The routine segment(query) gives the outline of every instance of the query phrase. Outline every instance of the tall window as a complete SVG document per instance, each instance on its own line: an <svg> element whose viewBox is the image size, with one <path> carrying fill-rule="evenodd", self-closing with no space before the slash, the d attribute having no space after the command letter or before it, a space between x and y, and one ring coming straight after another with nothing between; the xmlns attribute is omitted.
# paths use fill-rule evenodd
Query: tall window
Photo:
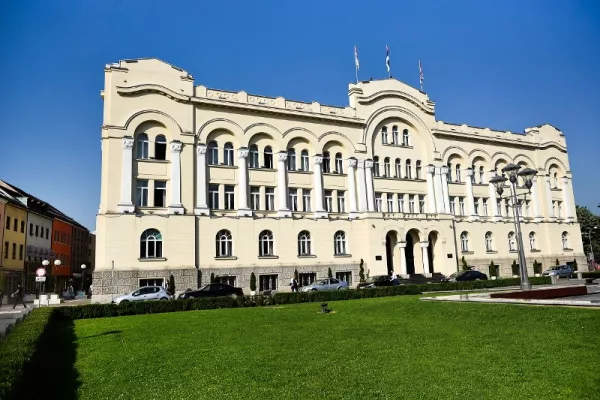
<svg viewBox="0 0 600 400"><path fill-rule="evenodd" d="M342 154L340 153L336 153L335 158L335 169L336 173L341 174L343 174L343 161Z"/></svg>
<svg viewBox="0 0 600 400"><path fill-rule="evenodd" d="M256 145L252 145L249 149L249 164L250 168L259 168L259 155L258 148Z"/></svg>
<svg viewBox="0 0 600 400"><path fill-rule="evenodd" d="M326 190L324 191L325 197L325 207L327 212L333 212L333 192L330 190Z"/></svg>
<svg viewBox="0 0 600 400"><path fill-rule="evenodd" d="M307 150L302 150L301 155L301 170L304 171L309 171L309 155Z"/></svg>
<svg viewBox="0 0 600 400"><path fill-rule="evenodd" d="M302 193L303 209L304 212L310 212L311 210L311 200L310 189L302 189Z"/></svg>
<svg viewBox="0 0 600 400"><path fill-rule="evenodd" d="M265 190L265 208L270 211L274 210L274 208L275 188L271 187L266 187Z"/></svg>
<svg viewBox="0 0 600 400"><path fill-rule="evenodd" d="M289 202L289 206L291 211L296 212L298 211L298 189L296 188L289 188L288 192Z"/></svg>
<svg viewBox="0 0 600 400"><path fill-rule="evenodd" d="M562 248L565 249L569 249L569 245L568 241L569 237L567 236L569 236L567 232L563 232L561 237L562 239Z"/></svg>
<svg viewBox="0 0 600 400"><path fill-rule="evenodd" d="M375 211L380 212L382 212L382 194L380 193L375 193Z"/></svg>
<svg viewBox="0 0 600 400"><path fill-rule="evenodd" d="M230 210L236 209L235 208L235 204L234 197L235 199L234 191L235 187L233 186L229 185L225 186L225 209Z"/></svg>
<svg viewBox="0 0 600 400"><path fill-rule="evenodd" d="M157 160L165 160L166 158L166 152L167 144L166 139L164 135L158 135L155 140L155 153L154 158Z"/></svg>
<svg viewBox="0 0 600 400"><path fill-rule="evenodd" d="M310 233L307 231L301 231L298 236L298 255L303 256L307 255L311 255L311 240Z"/></svg>
<svg viewBox="0 0 600 400"><path fill-rule="evenodd" d="M211 210L219 209L219 185L214 184L210 184L209 186L209 190L208 205Z"/></svg>
<svg viewBox="0 0 600 400"><path fill-rule="evenodd" d="M347 254L346 251L346 242L345 233L342 231L337 231L334 236L334 245L335 255L343 255Z"/></svg>
<svg viewBox="0 0 600 400"><path fill-rule="evenodd" d="M229 230L222 230L217 233L216 238L216 257L231 257L233 253L232 250L232 236Z"/></svg>
<svg viewBox="0 0 600 400"><path fill-rule="evenodd" d="M482 212L484 216L488 216L488 202L486 198L482 199Z"/></svg>
<svg viewBox="0 0 600 400"><path fill-rule="evenodd" d="M274 246L273 235L270 230L265 230L260 233L259 238L259 256L270 256L274 255Z"/></svg>
<svg viewBox="0 0 600 400"><path fill-rule="evenodd" d="M461 165L459 164L457 164L455 168L456 168L455 171L455 181L458 183L462 182L461 177Z"/></svg>
<svg viewBox="0 0 600 400"><path fill-rule="evenodd" d="M417 161L416 162L416 179L422 179L422 168L421 161L419 160Z"/></svg>
<svg viewBox="0 0 600 400"><path fill-rule="evenodd" d="M391 176L390 169L390 158L388 157L387 156L384 160L384 175L385 177L389 177Z"/></svg>
<svg viewBox="0 0 600 400"><path fill-rule="evenodd" d="M461 245L461 251L464 252L468 252L469 250L469 243L468 234L467 232L463 232L460 237Z"/></svg>
<svg viewBox="0 0 600 400"><path fill-rule="evenodd" d="M148 180L138 180L140 179L136 180L136 206L141 207L147 207L148 205L148 194L149 190L148 185Z"/></svg>
<svg viewBox="0 0 600 400"><path fill-rule="evenodd" d="M264 155L264 168L269 169L273 169L273 154L272 149L270 146L266 146L264 150L263 157Z"/></svg>
<svg viewBox="0 0 600 400"><path fill-rule="evenodd" d="M382 144L387 144L388 142L387 131L387 127L382 127L381 133L382 137Z"/></svg>
<svg viewBox="0 0 600 400"><path fill-rule="evenodd" d="M379 177L380 176L379 163L379 157L377 156L376 155L373 159L373 174L375 177Z"/></svg>
<svg viewBox="0 0 600 400"><path fill-rule="evenodd" d="M448 167L447 180L450 182L452 182L452 164L450 163L448 163L447 166Z"/></svg>
<svg viewBox="0 0 600 400"><path fill-rule="evenodd" d="M251 187L251 206L252 210L259 210L260 208L260 187Z"/></svg>
<svg viewBox="0 0 600 400"><path fill-rule="evenodd" d="M404 207L404 194L398 194L398 212L403 213L405 212Z"/></svg>
<svg viewBox="0 0 600 400"><path fill-rule="evenodd" d="M392 143L395 145L399 144L398 129L398 127L397 126L393 126L392 129Z"/></svg>
<svg viewBox="0 0 600 400"><path fill-rule="evenodd" d="M395 177L399 179L402 176L401 171L401 160L398 158L396 158L395 161Z"/></svg>
<svg viewBox="0 0 600 400"><path fill-rule="evenodd" d="M485 175L484 168L482 165L479 169L479 182L480 184L484 184L485 182Z"/></svg>
<svg viewBox="0 0 600 400"><path fill-rule="evenodd" d="M509 250L512 251L516 251L516 237L514 232L510 232L508 236L509 246Z"/></svg>
<svg viewBox="0 0 600 400"><path fill-rule="evenodd" d="M145 133L141 133L137 135L136 144L136 158L141 159L148 159L149 157L149 144L148 137Z"/></svg>
<svg viewBox="0 0 600 400"><path fill-rule="evenodd" d="M414 197L413 195L409 195L409 213L415 213L415 202Z"/></svg>
<svg viewBox="0 0 600 400"><path fill-rule="evenodd" d="M486 252L492 252L493 250L493 241L492 232L487 232L485 235Z"/></svg>
<svg viewBox="0 0 600 400"><path fill-rule="evenodd" d="M449 197L450 213L450 214L455 215L456 215L456 197Z"/></svg>
<svg viewBox="0 0 600 400"><path fill-rule="evenodd" d="M536 250L536 237L535 232L530 232L529 237L530 250Z"/></svg>
<svg viewBox="0 0 600 400"><path fill-rule="evenodd" d="M289 171L295 171L296 169L296 153L294 149L288 149L287 154L288 152L287 161L287 167Z"/></svg>
<svg viewBox="0 0 600 400"><path fill-rule="evenodd" d="M167 182L165 181L154 181L154 207L166 207L166 188Z"/></svg>
<svg viewBox="0 0 600 400"><path fill-rule="evenodd" d="M226 165L233 166L234 164L234 149L232 143L228 142L224 144L224 164Z"/></svg>
<svg viewBox="0 0 600 400"><path fill-rule="evenodd" d="M140 258L144 259L147 258L162 258L162 236L160 232L155 229L146 229L142 234L140 240Z"/></svg>
<svg viewBox="0 0 600 400"><path fill-rule="evenodd" d="M412 179L412 170L411 161L412 160L408 159L406 161L406 169L405 178L408 179Z"/></svg>
<svg viewBox="0 0 600 400"><path fill-rule="evenodd" d="M558 188L558 175L559 174L555 173L553 175L553 185L554 183L553 187L555 188Z"/></svg>
<svg viewBox="0 0 600 400"><path fill-rule="evenodd" d="M322 167L324 173L329 173L331 172L330 157L330 153L328 152L324 152L323 155Z"/></svg>
<svg viewBox="0 0 600 400"><path fill-rule="evenodd" d="M403 132L402 140L402 144L405 146L409 146L409 133L407 129L404 129Z"/></svg>
<svg viewBox="0 0 600 400"><path fill-rule="evenodd" d="M421 213L425 213L425 196L423 195L419 195L419 212Z"/></svg>
<svg viewBox="0 0 600 400"><path fill-rule="evenodd" d="M393 205L393 194L391 193L387 193L386 196L386 200L387 206L386 211L390 213L393 212L394 212Z"/></svg>
<svg viewBox="0 0 600 400"><path fill-rule="evenodd" d="M477 197L473 198L474 205L474 209L475 215L479 215L479 198L475 198Z"/></svg>
<svg viewBox="0 0 600 400"><path fill-rule="evenodd" d="M219 159L218 154L218 146L216 142L212 141L208 143L207 150L208 158L207 156L207 161L209 165L218 165L219 161L217 160Z"/></svg>
<svg viewBox="0 0 600 400"><path fill-rule="evenodd" d="M343 191L339 191L338 189L337 194L337 200L338 212L342 213L346 212L345 207L345 192Z"/></svg>

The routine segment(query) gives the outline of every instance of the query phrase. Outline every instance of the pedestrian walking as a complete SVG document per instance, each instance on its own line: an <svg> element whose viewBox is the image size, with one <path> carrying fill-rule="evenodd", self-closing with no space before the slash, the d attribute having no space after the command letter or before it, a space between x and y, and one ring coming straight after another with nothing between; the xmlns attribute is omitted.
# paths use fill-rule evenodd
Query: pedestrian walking
<svg viewBox="0 0 600 400"><path fill-rule="evenodd" d="M292 277L290 280L290 285L292 292L298 292L298 285L296 280L295 277Z"/></svg>
<svg viewBox="0 0 600 400"><path fill-rule="evenodd" d="M392 284L393 286L397 286L399 283L397 273L396 275L395 271L392 271L391 278Z"/></svg>
<svg viewBox="0 0 600 400"><path fill-rule="evenodd" d="M15 303L13 307L13 309L15 309L17 304L20 302L23 304L24 308L28 308L27 307L24 302L24 292L23 288L21 284L18 284L17 287L17 291L11 295L13 296L11 297L15 297Z"/></svg>

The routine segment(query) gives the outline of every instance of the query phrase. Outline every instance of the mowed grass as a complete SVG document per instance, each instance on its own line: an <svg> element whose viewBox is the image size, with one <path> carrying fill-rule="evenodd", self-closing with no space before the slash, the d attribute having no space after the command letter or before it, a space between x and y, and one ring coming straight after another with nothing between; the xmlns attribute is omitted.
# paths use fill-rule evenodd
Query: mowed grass
<svg viewBox="0 0 600 400"><path fill-rule="evenodd" d="M264 308L211 310L75 321L76 351L75 366L79 386L74 395L81 399L298 399L303 398L362 399L597 399L600 381L598 372L600 351L600 310L481 304L456 304L418 301L418 295L328 303L333 313L321 314L316 303Z"/></svg>

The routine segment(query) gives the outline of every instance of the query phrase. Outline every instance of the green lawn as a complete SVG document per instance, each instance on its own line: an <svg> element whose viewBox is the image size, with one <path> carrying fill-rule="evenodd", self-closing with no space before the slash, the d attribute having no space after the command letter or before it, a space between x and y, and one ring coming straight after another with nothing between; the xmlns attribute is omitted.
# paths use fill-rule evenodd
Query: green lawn
<svg viewBox="0 0 600 400"><path fill-rule="evenodd" d="M75 321L72 385L63 386L69 397L82 399L282 399L311 398L362 399L596 399L600 385L600 310L480 304L451 304L419 301L417 295L329 303L334 313L318 314L319 303L275 307L200 311ZM67 337L71 327L67 326L61 337Z"/></svg>

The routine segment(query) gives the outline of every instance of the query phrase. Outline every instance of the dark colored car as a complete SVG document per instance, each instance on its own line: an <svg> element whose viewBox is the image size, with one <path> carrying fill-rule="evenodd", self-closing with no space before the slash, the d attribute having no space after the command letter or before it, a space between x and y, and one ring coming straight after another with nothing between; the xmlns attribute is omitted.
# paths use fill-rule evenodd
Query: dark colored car
<svg viewBox="0 0 600 400"><path fill-rule="evenodd" d="M179 295L179 299L184 299L204 297L215 297L230 296L235 297L244 295L241 288L237 288L228 284L220 283L211 283L213 284L208 284L201 288L197 290L189 291L183 293Z"/></svg>
<svg viewBox="0 0 600 400"><path fill-rule="evenodd" d="M393 284L389 275L380 275L378 276L372 276L368 278L365 282L362 282L357 285L357 289L361 289L381 287L392 286Z"/></svg>
<svg viewBox="0 0 600 400"><path fill-rule="evenodd" d="M458 273L454 273L443 281L452 282L468 281L481 280L488 280L487 275L479 271L473 270L468 270L466 271L462 271Z"/></svg>

